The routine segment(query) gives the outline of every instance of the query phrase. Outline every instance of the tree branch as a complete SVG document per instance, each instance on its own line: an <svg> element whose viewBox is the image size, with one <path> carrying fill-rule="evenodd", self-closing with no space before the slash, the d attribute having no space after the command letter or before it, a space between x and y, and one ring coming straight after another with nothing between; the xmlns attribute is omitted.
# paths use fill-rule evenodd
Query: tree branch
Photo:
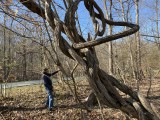
<svg viewBox="0 0 160 120"><path fill-rule="evenodd" d="M38 14L39 15L43 18L46 19L45 17L45 13L44 9L37 4L37 3L32 0L19 0L23 5L33 12Z"/></svg>
<svg viewBox="0 0 160 120"><path fill-rule="evenodd" d="M160 38L159 36L150 35L140 34L141 36L150 37L156 38Z"/></svg>

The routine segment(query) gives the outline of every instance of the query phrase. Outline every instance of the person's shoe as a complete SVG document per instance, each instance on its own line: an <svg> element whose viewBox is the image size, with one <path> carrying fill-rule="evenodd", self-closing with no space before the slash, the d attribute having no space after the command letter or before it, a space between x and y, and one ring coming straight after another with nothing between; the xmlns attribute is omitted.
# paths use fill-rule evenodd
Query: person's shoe
<svg viewBox="0 0 160 120"><path fill-rule="evenodd" d="M49 111L54 111L55 109L55 107L51 107L53 108L48 108Z"/></svg>
<svg viewBox="0 0 160 120"><path fill-rule="evenodd" d="M48 108L48 105L44 105L44 108Z"/></svg>
<svg viewBox="0 0 160 120"><path fill-rule="evenodd" d="M52 111L54 109L52 108L48 108L49 111Z"/></svg>

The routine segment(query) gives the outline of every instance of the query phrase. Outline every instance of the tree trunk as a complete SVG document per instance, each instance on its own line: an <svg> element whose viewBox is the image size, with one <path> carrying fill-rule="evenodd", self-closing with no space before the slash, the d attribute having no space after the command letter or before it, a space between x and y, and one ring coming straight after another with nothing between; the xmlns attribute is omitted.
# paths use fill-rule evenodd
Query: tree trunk
<svg viewBox="0 0 160 120"><path fill-rule="evenodd" d="M7 65L6 58L7 60L6 51L6 42L7 44L6 35L6 28L4 27L3 40L4 41L3 44L3 80L6 81L7 77ZM4 17L4 26L5 26L7 25L6 24L6 14Z"/></svg>
<svg viewBox="0 0 160 120"><path fill-rule="evenodd" d="M8 40L9 38L8 45L8 57L7 55L8 59L7 63L9 66L7 72L7 78L9 76L11 69L10 65L12 61L12 35L10 30L9 32L9 36ZM13 18L11 21L11 27L12 29L13 22Z"/></svg>
<svg viewBox="0 0 160 120"><path fill-rule="evenodd" d="M141 76L142 71L141 66L141 49L140 38L139 31L137 31L135 35L136 37L135 36L136 42L136 73L137 87L138 91L139 89L139 83L141 79L142 81L142 74ZM135 0L136 15L136 24L139 25L139 5L138 1L140 0Z"/></svg>
<svg viewBox="0 0 160 120"><path fill-rule="evenodd" d="M89 100L88 105L90 105L94 104L90 102L95 102L95 99L94 95L98 98L102 104L104 104L112 108L119 109L131 116L136 118L140 118L140 120L154 120L159 119L154 116L156 113L152 110L153 108L141 94L139 93L134 92L133 90L122 83L121 83L116 79L110 75L109 75L101 69L99 67L95 53L89 50L85 53L87 56L87 62L85 67L85 64L82 58L76 54L77 53L73 50L70 50L70 55L71 53L72 57L76 59L84 68L85 73L89 83L94 93L94 94L92 92L88 99ZM130 98L122 98L117 89L118 89L122 92L130 96Z"/></svg>
<svg viewBox="0 0 160 120"><path fill-rule="evenodd" d="M109 49L109 74L112 75L113 75L113 45L112 41L108 43L109 47L108 51ZM112 15L112 0L110 0L110 15L108 17L109 20L113 20ZM110 26L109 24L108 35L112 35L112 29L113 29L111 24Z"/></svg>
<svg viewBox="0 0 160 120"><path fill-rule="evenodd" d="M25 41L22 49L23 49L22 57L23 55L23 80L27 80L27 54L26 47L26 43Z"/></svg>
<svg viewBox="0 0 160 120"><path fill-rule="evenodd" d="M108 59L109 57L108 62L109 62L108 67L108 71L110 75L113 75L113 46L112 41L110 42L108 42ZM110 20L114 19L112 17L112 0L110 0L110 4L109 13L108 12L106 2L106 0L103 0L104 7L106 14L106 18ZM112 35L112 25L108 25L108 35Z"/></svg>
<svg viewBox="0 0 160 120"><path fill-rule="evenodd" d="M157 44L159 50L160 50L160 46L159 34L159 4L158 6L159 2L160 1L156 0L156 9L155 7L156 11L156 29L157 37L159 37L154 39L156 39L156 43L159 43L159 44Z"/></svg>

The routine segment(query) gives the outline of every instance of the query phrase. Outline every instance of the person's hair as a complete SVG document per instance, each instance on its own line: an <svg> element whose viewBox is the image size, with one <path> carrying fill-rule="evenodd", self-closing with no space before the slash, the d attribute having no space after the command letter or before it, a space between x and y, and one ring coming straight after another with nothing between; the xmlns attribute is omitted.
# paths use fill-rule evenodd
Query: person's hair
<svg viewBox="0 0 160 120"><path fill-rule="evenodd" d="M44 68L43 71L43 72L47 72L49 69L48 68Z"/></svg>

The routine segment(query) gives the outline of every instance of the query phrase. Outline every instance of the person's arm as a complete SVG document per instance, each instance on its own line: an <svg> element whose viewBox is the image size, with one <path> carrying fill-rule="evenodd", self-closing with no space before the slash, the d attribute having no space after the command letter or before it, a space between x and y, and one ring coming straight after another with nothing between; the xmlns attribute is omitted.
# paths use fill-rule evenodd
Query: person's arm
<svg viewBox="0 0 160 120"><path fill-rule="evenodd" d="M44 72L42 73L46 75L49 77L53 74L45 72Z"/></svg>
<svg viewBox="0 0 160 120"><path fill-rule="evenodd" d="M54 75L60 71L61 70L58 70L52 73L50 74L53 75Z"/></svg>

